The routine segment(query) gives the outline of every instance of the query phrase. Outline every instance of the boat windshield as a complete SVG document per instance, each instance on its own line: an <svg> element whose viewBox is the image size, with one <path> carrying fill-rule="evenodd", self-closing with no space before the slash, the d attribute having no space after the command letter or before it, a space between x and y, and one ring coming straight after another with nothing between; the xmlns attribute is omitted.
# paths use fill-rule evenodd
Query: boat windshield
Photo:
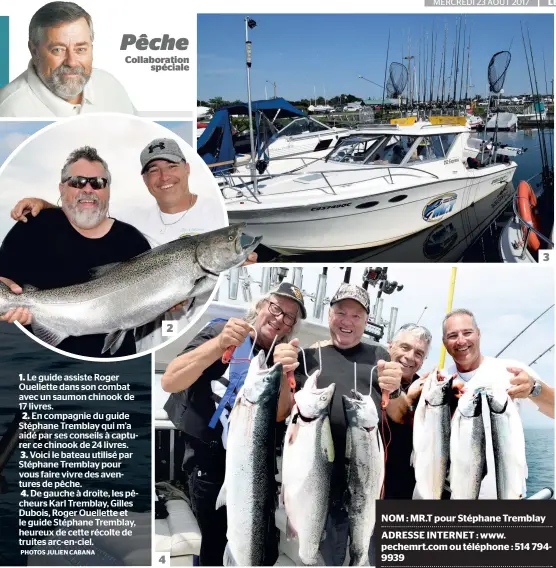
<svg viewBox="0 0 556 568"><path fill-rule="evenodd" d="M374 152L381 144L386 137L382 135L368 137L351 137L346 139L338 146L334 149L328 158L328 161L348 163L362 163L372 156Z"/></svg>
<svg viewBox="0 0 556 568"><path fill-rule="evenodd" d="M319 132L329 130L329 128L323 124L305 117L294 120L274 135L274 139L284 136L291 136L309 133Z"/></svg>

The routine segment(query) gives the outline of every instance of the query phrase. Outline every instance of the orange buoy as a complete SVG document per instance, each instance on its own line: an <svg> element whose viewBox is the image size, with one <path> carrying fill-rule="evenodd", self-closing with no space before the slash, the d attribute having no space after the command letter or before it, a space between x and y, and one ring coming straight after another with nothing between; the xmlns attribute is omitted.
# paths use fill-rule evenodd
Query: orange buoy
<svg viewBox="0 0 556 568"><path fill-rule="evenodd" d="M540 225L538 217L535 211L537 203L537 198L529 183L525 181L521 181L518 186L518 190L517 194L518 200L518 213L523 220L535 228L535 230L540 231ZM527 246L531 252L537 252L541 247L541 243L537 235L532 231L530 231ZM522 234L525 239L527 232L527 227L522 227Z"/></svg>

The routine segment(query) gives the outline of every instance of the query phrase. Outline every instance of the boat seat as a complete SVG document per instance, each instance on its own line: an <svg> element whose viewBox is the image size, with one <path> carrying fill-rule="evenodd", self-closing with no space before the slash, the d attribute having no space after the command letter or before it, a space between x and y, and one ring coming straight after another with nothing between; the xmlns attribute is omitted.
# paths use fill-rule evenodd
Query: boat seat
<svg viewBox="0 0 556 568"><path fill-rule="evenodd" d="M188 504L183 499L173 499L166 502L166 506L168 513L168 518L155 520L155 538L154 547L157 552L165 552L169 553L172 559L171 565L193 565L193 556L200 554L201 534L197 522Z"/></svg>

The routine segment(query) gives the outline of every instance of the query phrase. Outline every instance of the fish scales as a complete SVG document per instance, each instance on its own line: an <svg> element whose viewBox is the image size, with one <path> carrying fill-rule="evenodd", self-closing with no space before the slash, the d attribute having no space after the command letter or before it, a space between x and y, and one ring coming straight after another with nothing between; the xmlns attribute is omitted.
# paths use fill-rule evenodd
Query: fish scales
<svg viewBox="0 0 556 568"><path fill-rule="evenodd" d="M376 500L379 500L384 477L384 451L382 441L378 429L378 414L374 403L370 397L364 398L352 392L356 398L342 397L347 426L346 450L347 470L348 513L350 536L350 565L360 566L369 564L368 552L376 518Z"/></svg>
<svg viewBox="0 0 556 568"><path fill-rule="evenodd" d="M35 334L49 344L56 345L69 336L91 335L99 333L118 334L151 322L170 308L191 297L213 290L220 272L242 263L259 242L260 238L254 239L244 248L240 241L244 225L236 225L205 234L181 238L146 252L130 260L99 268L95 277L85 283L47 290L39 290L25 286L23 294L13 294L5 285L0 285L0 314L19 306L28 307L33 317L32 327ZM118 341L116 337L107 340L105 351Z"/></svg>
<svg viewBox="0 0 556 568"><path fill-rule="evenodd" d="M288 530L297 536L299 544L299 557L305 565L315 565L322 562L319 551L327 516L331 477L334 459L334 450L328 412L335 388L335 383L321 390L316 388L318 370L307 380L303 389L296 394L296 402L286 434L284 445L282 473L282 497L288 522Z"/></svg>
<svg viewBox="0 0 556 568"><path fill-rule="evenodd" d="M415 470L416 484L414 492L414 499L441 499L446 481L450 450L450 436L451 418L449 401L452 396L452 378L442 378L438 379L438 375L436 371L428 377L427 382L419 401L414 423L413 443L414 441L413 462Z"/></svg>
<svg viewBox="0 0 556 568"><path fill-rule="evenodd" d="M228 530L227 534L228 542L224 558L224 565L256 566L265 564L266 548L266 538L269 528L269 523L273 523L276 501L276 494L274 454L276 430L276 416L279 392L282 375L282 365L278 364L268 371L264 363L264 354L262 350L251 364L243 389L239 393L230 417L226 457L226 469L224 485L217 501L217 508L225 503L227 507Z"/></svg>
<svg viewBox="0 0 556 568"><path fill-rule="evenodd" d="M518 410L515 404L504 391L486 394L490 415L495 469L497 493L497 499L521 499L524 495L524 480L527 473L524 433Z"/></svg>
<svg viewBox="0 0 556 568"><path fill-rule="evenodd" d="M486 466L486 446L485 431L482 413L482 398L480 393L473 393L469 392L459 399L457 408L452 421L450 444L450 481L451 499L478 499L482 481Z"/></svg>

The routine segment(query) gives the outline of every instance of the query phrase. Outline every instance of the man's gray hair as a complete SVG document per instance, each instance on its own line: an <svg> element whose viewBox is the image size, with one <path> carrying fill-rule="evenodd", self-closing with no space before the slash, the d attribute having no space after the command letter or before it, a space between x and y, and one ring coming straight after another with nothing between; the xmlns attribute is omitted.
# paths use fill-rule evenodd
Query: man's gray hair
<svg viewBox="0 0 556 568"><path fill-rule="evenodd" d="M425 327L417 324L412 323L408 323L401 326L397 331L392 339L392 343L398 341L401 334L405 332L410 333L417 338L425 342L427 346L427 353L429 349L432 341L432 335L430 331Z"/></svg>
<svg viewBox="0 0 556 568"><path fill-rule="evenodd" d="M84 18L87 22L90 29L91 41L94 39L93 25L91 16L84 9L72 2L56 1L44 4L33 16L29 24L29 42L36 46L40 44L43 30L48 28L61 26L63 24L74 22L79 19Z"/></svg>
<svg viewBox="0 0 556 568"><path fill-rule="evenodd" d="M472 320L472 325L474 329L479 329L474 315L470 310L463 308L459 308L461 309L456 309L451 311L447 313L443 320L442 325L442 334L445 338L445 333L446 323L449 318L458 315L463 315L470 316Z"/></svg>
<svg viewBox="0 0 556 568"><path fill-rule="evenodd" d="M70 178L69 169L72 164L76 163L78 160L83 159L89 162L100 162L104 169L109 186L111 182L111 175L106 162L99 155L95 148L88 146L84 146L73 151L68 157L61 172L61 178L62 184L69 176Z"/></svg>
<svg viewBox="0 0 556 568"><path fill-rule="evenodd" d="M262 308L264 303L274 296L274 292L270 291L266 293L266 294L254 301L248 309L243 319L249 324L253 326L259 313ZM288 342L295 337L298 330L301 324L301 311L298 306L298 317L295 325L292 327L290 332L283 338L276 343L284 343Z"/></svg>

